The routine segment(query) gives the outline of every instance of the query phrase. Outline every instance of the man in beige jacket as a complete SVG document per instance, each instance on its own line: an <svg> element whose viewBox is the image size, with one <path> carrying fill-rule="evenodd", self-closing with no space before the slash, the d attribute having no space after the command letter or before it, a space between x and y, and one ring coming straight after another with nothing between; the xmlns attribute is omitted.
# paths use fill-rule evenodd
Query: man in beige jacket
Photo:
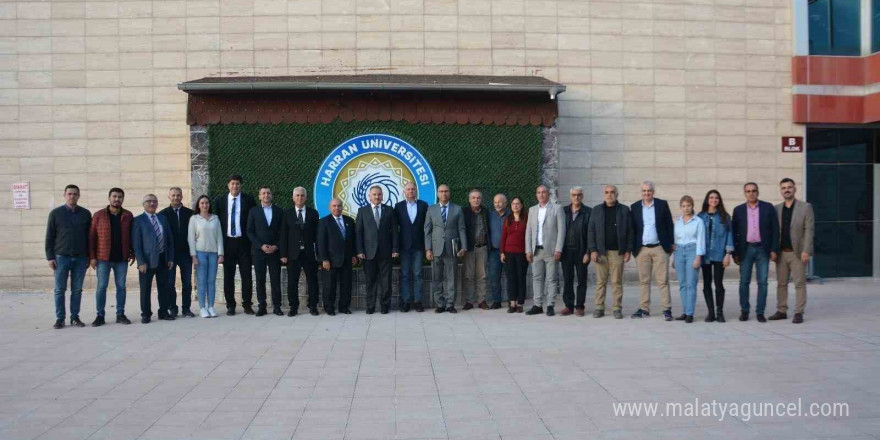
<svg viewBox="0 0 880 440"><path fill-rule="evenodd" d="M767 319L772 320L780 320L787 319L788 301L788 286L790 277L795 285L796 297L795 312L792 323L798 324L803 322L803 314L807 299L806 284L806 270L814 250L813 246L814 238L814 213L811 203L795 199L796 189L795 182L789 178L784 178L780 183L780 193L785 201L775 206L780 223L781 250L779 258L776 260L778 285L777 294L777 312Z"/></svg>

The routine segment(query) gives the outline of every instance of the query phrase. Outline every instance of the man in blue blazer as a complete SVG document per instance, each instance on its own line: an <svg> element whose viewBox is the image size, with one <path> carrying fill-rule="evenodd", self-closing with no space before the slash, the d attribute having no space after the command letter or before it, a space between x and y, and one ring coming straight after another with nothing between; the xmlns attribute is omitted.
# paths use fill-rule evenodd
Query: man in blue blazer
<svg viewBox="0 0 880 440"><path fill-rule="evenodd" d="M174 265L174 244L173 233L165 216L157 215L158 199L154 194L147 194L143 199L144 212L133 220L132 243L138 266L142 323L146 324L150 322L152 314L151 305L152 280L155 275L157 287L159 307L158 316L160 320L172 320L176 319L168 312L172 305L171 301L169 277L170 270Z"/></svg>
<svg viewBox="0 0 880 440"><path fill-rule="evenodd" d="M412 306L418 312L423 312L424 308L422 303L423 293L423 261L425 256L424 233L424 224L428 209L427 203L417 198L417 188L414 182L408 182L404 187L405 200L397 203L394 208L394 213L397 218L397 222L399 234L399 246L401 269L401 281L399 303L399 309L403 312L408 312Z"/></svg>
<svg viewBox="0 0 880 440"><path fill-rule="evenodd" d="M650 313L651 280L652 276L660 288L661 298L661 304L665 320L672 321L671 300L668 278L669 258L674 242L674 223L667 201L654 197L655 189L654 183L650 181L644 181L641 186L641 192L642 200L632 204L631 209L634 226L633 249L633 254L636 259L640 286L640 308L630 317L635 318L649 317Z"/></svg>
<svg viewBox="0 0 880 440"><path fill-rule="evenodd" d="M739 292L741 312L739 321L747 321L750 310L749 302L752 267L755 267L758 289L757 301L755 311L758 322L766 322L764 314L768 289L768 281L769 261L776 261L780 245L780 226L775 208L772 204L759 200L758 184L752 182L744 184L745 203L738 206L733 210L732 227L735 248L733 255L734 261L740 265L740 283Z"/></svg>

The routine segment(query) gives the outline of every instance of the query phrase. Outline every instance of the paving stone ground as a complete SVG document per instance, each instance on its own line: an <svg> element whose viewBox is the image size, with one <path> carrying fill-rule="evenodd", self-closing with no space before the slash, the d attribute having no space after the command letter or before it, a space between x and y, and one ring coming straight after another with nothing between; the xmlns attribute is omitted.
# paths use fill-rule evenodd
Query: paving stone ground
<svg viewBox="0 0 880 440"><path fill-rule="evenodd" d="M636 309L638 286L627 286L623 319L508 315L505 310L461 312L457 315L409 312L367 316L363 311L347 316L256 317L243 315L152 323L52 330L53 306L50 294L0 294L0 439L118 440L137 439L652 439L879 439L880 429L880 281L868 279L810 284L806 324L738 322L736 285L727 282L727 324L704 323L705 305L700 297L695 324L661 321L656 291L653 317L634 321L627 316ZM728 417L616 416L613 403L658 402L662 413L667 402L693 404L696 400L731 404L800 402L806 412L810 403L848 403L848 417ZM94 318L94 295L85 294L81 316L88 323ZM129 298L128 315L134 322L138 316L136 297ZM775 290L768 301L768 315L775 310ZM674 310L680 310L676 286L672 288Z"/></svg>

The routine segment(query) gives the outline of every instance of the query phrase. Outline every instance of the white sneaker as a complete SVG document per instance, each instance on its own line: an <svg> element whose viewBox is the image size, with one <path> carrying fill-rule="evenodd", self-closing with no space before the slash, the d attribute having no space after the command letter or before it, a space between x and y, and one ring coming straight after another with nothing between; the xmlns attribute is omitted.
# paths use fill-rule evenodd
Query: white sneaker
<svg viewBox="0 0 880 440"><path fill-rule="evenodd" d="M204 308L200 308L200 316L203 318L208 318L209 316L209 315L208 311Z"/></svg>
<svg viewBox="0 0 880 440"><path fill-rule="evenodd" d="M211 317L217 317L218 315L215 310L214 307L210 307L208 308L208 312L210 316Z"/></svg>

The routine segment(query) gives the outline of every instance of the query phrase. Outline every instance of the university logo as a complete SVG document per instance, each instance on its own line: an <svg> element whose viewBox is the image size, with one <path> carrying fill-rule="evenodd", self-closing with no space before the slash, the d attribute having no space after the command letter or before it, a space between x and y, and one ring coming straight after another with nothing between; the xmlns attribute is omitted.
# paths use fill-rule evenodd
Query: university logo
<svg viewBox="0 0 880 440"><path fill-rule="evenodd" d="M315 204L321 216L329 215L329 203L332 198L341 199L344 214L355 217L359 208L369 204L369 189L376 185L383 189L383 203L392 207L398 202L404 200L404 186L411 181L416 184L419 199L426 201L429 205L435 203L437 186L433 172L428 163L417 149L405 141L393 136L382 134L367 134L350 139L338 145L327 157L322 164L316 177L314 185Z"/></svg>

